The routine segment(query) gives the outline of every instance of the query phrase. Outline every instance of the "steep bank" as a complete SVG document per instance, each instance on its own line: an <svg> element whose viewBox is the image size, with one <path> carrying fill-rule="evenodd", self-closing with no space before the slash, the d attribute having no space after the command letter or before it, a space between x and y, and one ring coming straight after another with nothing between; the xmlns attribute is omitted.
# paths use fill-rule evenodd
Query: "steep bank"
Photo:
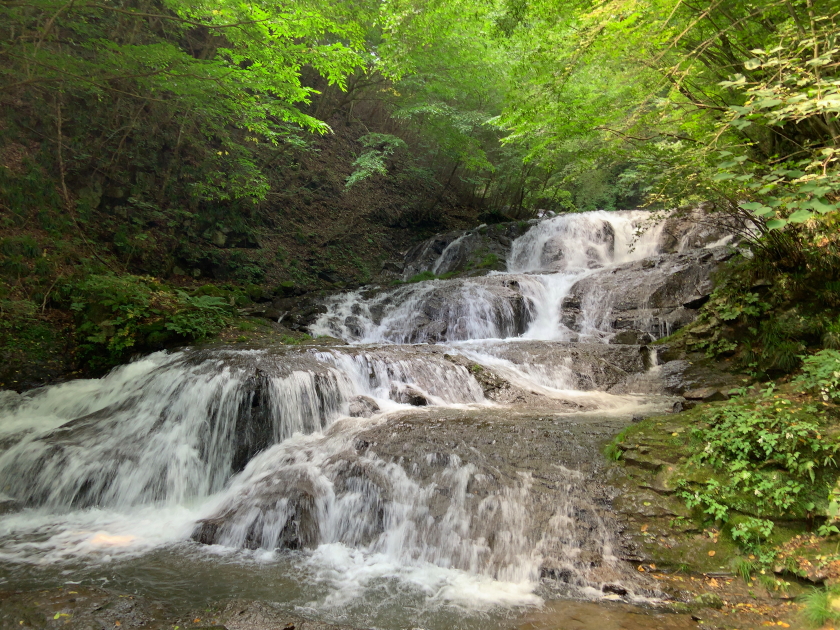
<svg viewBox="0 0 840 630"><path fill-rule="evenodd" d="M161 207L141 203L139 189L146 180L141 177L134 187L82 181L69 194L86 208L85 213L67 212L59 195L47 194L55 185L38 164L40 145L2 153L0 221L5 225L0 244L0 386L21 389L81 375L94 375L136 354L191 342L190 337L150 340L146 334L136 335L134 346L114 361L106 348L115 331L98 325L116 319L96 304L103 299L79 288L93 276L112 275L117 279L109 294L132 293L122 288L151 277L168 292L185 291L191 296L214 295L240 308L268 303L275 298L288 298L372 282L382 277L383 262L401 257L413 244L437 231L477 225L480 210L461 204L452 191L441 194L433 214L423 214L440 190L435 180L416 179L412 154L404 152L389 160L390 176L376 176L345 189L345 180L353 170L353 157L363 149L357 139L367 133L365 125L336 118L334 134L311 139L309 148L285 149L286 167L272 170L272 193L260 205L249 208L202 206L186 210L176 201ZM227 339L252 336L235 321L228 328ZM104 331L105 339L95 342L94 366L82 347ZM92 303L94 331L83 328ZM276 338L291 334L282 328Z"/></svg>

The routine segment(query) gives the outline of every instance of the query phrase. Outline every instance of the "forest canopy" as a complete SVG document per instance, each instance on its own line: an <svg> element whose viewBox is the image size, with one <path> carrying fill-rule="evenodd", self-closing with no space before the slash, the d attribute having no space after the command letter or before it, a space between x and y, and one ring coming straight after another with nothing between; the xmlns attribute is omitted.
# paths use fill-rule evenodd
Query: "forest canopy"
<svg viewBox="0 0 840 630"><path fill-rule="evenodd" d="M336 107L351 110L354 103L378 101L387 111L394 136L410 138L429 163L446 164L470 198L512 215L537 208L586 209L651 205L660 207L712 198L735 208L745 195L762 228L816 219L834 209L838 97L836 24L838 7L834 0L712 1L655 0L555 1L529 0L250 3L154 1L92 2L41 1L3 4L0 80L7 104L19 106L12 124L46 139L63 196L93 180L115 185L132 184L154 172L143 201L165 205L167 199L261 201L270 190L265 171L272 166L272 146L306 144L306 132L329 133L327 119ZM85 195L73 195L75 204L85 205Z"/></svg>

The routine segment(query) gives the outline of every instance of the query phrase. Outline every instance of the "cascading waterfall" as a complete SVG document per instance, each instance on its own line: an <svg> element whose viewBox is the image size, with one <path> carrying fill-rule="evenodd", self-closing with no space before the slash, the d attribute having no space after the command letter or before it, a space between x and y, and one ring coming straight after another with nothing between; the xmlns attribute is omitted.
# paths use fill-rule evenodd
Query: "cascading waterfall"
<svg viewBox="0 0 840 630"><path fill-rule="evenodd" d="M125 507L156 502L179 504L217 492L254 454L297 433L309 434L323 430L337 418L347 414L350 401L361 394L378 398L384 407L399 405L389 397L406 385L416 388L433 405L482 402L482 390L464 368L433 357L386 357L372 353L304 352L276 355L267 351L198 351L167 355L160 353L120 369L100 381L77 381L8 401L6 431L24 430L22 438L0 455L0 477L6 480L5 491L26 505L44 505L56 511L91 506Z"/></svg>
<svg viewBox="0 0 840 630"><path fill-rule="evenodd" d="M78 381L0 397L0 480L0 562L49 564L136 554L193 541L227 548L272 551L276 549L308 550L308 575L354 574L354 594L376 575L422 585L427 598L485 606L535 603L541 579L593 596L609 583L622 582L631 595L645 591L618 558L615 528L591 479L562 460L539 474L506 461L516 457L519 432L534 419L574 423L574 413L630 414L646 405L660 409L666 402L604 391L614 386L625 392L656 379L643 348L608 345L621 312L639 334L676 319L702 279L688 275L699 260L711 265L716 254L687 249L691 238L664 254L662 225L648 226L649 212L629 211L569 214L540 222L511 244L506 272L404 285L374 293L364 290L334 296L310 332L341 337L348 344L254 349L212 348L155 354L119 368L102 379ZM666 282L632 305L613 288L642 286L648 272L679 279L677 291ZM464 259L465 238L460 236L445 246L430 270L437 273ZM519 425L511 414L531 413L516 400L539 407Z"/></svg>
<svg viewBox="0 0 840 630"><path fill-rule="evenodd" d="M653 223L649 212L642 211L598 212L565 215L542 221L512 243L507 272L490 274L482 277L426 281L365 297L363 290L332 298L327 311L311 328L315 334L338 336L348 341L366 343L413 343L523 337L528 339L551 340L604 339L611 335L609 294L595 291L587 295L583 305L584 323L580 330L573 330L563 324L562 305L571 288L582 279L596 271L651 257L660 252L663 223ZM432 272L448 267L450 261L462 255L457 249L463 241L463 236L449 244L432 265Z"/></svg>

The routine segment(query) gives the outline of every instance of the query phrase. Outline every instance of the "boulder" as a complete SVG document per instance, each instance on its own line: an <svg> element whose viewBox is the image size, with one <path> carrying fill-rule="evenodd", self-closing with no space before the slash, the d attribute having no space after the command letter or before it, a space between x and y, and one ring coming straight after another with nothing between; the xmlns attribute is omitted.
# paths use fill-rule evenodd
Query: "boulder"
<svg viewBox="0 0 840 630"><path fill-rule="evenodd" d="M728 396L715 387L700 387L702 388L692 389L684 392L682 396L688 400L708 402L724 401L728 399Z"/></svg>
<svg viewBox="0 0 840 630"><path fill-rule="evenodd" d="M654 340L648 332L637 330L628 329L619 331L610 339L610 344L635 345L643 345L649 343Z"/></svg>
<svg viewBox="0 0 840 630"><path fill-rule="evenodd" d="M390 398L398 403L407 404L414 406L428 406L430 403L426 395L410 385L396 384L391 385Z"/></svg>
<svg viewBox="0 0 840 630"><path fill-rule="evenodd" d="M369 417L379 412L380 408L376 401L372 398L360 395L352 399L349 404L349 415L352 417Z"/></svg>
<svg viewBox="0 0 840 630"><path fill-rule="evenodd" d="M431 271L437 274L471 272L485 272L492 269L499 270L505 269L513 240L520 236L537 222L533 220L500 223L481 226L472 230L452 232L436 236L415 246L406 253L402 273L405 280L425 271Z"/></svg>
<svg viewBox="0 0 840 630"><path fill-rule="evenodd" d="M669 335L695 319L698 307L706 300L713 288L712 275L732 254L728 247L708 250L694 250L678 254L663 254L593 273L573 285L563 302L562 322L572 330L581 331L586 322L597 322L600 327L620 331L632 331L629 339L638 332L648 333L657 338Z"/></svg>

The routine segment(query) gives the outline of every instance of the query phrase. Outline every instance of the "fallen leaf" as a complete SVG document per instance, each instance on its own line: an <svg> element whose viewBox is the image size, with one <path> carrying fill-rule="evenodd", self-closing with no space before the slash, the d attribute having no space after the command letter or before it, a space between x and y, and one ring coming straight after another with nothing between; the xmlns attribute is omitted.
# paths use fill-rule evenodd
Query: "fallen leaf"
<svg viewBox="0 0 840 630"><path fill-rule="evenodd" d="M116 621L115 622L115 626L117 627L121 626L121 622L118 620Z"/></svg>
<svg viewBox="0 0 840 630"><path fill-rule="evenodd" d="M648 502L647 501L643 502L643 505L646 506L650 506L651 504L651 502Z"/></svg>
<svg viewBox="0 0 840 630"><path fill-rule="evenodd" d="M671 435L674 437L678 436L680 434L677 432L673 432Z"/></svg>
<svg viewBox="0 0 840 630"><path fill-rule="evenodd" d="M640 531L645 532L648 530L648 526L649 525L645 524L641 526Z"/></svg>
<svg viewBox="0 0 840 630"><path fill-rule="evenodd" d="M640 572L644 572L645 570L643 566L641 565L640 564L637 568L638 571Z"/></svg>
<svg viewBox="0 0 840 630"><path fill-rule="evenodd" d="M716 552L715 550L711 550L708 552L708 556L712 557L715 556Z"/></svg>
<svg viewBox="0 0 840 630"><path fill-rule="evenodd" d="M193 623L200 623L200 618L195 618L193 621Z"/></svg>
<svg viewBox="0 0 840 630"><path fill-rule="evenodd" d="M651 570L656 570L656 565L654 564L650 564L649 566Z"/></svg>
<svg viewBox="0 0 840 630"><path fill-rule="evenodd" d="M782 621L778 621L777 624L777 625L785 628L789 628L790 626L791 625L787 623Z"/></svg>

